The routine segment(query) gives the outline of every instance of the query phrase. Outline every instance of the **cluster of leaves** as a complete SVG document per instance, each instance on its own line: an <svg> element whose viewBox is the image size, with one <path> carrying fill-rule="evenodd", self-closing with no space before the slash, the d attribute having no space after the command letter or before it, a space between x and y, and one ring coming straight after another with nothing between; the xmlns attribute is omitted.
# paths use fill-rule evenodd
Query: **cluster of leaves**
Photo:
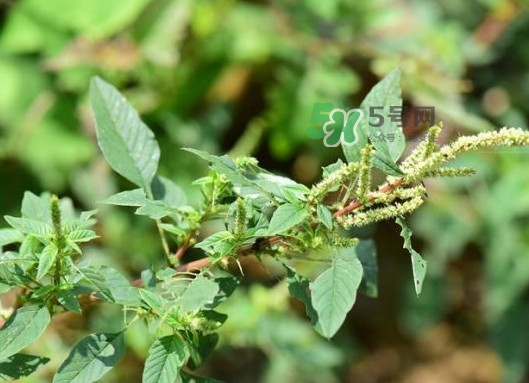
<svg viewBox="0 0 529 383"><path fill-rule="evenodd" d="M144 320L152 331L154 340L149 350L143 374L143 382L173 382L177 376L183 381L214 381L193 375L189 370L200 366L218 343L217 330L228 317L214 309L232 294L239 280L225 271L227 266L251 254L258 257L271 256L283 264L290 294L302 301L316 331L328 339L336 334L355 302L358 289L376 297L377 283L376 251L373 242L350 237L345 229L392 218L402 227L405 248L410 251L416 292L420 294L427 264L411 245L411 232L402 217L422 205L426 192L420 181L427 177L469 175L470 169L443 167L460 152L503 145L529 145L529 134L515 128L460 139L442 148L436 142L441 127L431 127L427 139L403 161L398 163L404 149L404 137L395 122L387 122L376 134L396 134L395 142L369 141L367 120L359 129L359 146L343 146L348 163L340 161L325 168L322 181L310 188L285 177L274 175L261 168L254 158L217 156L193 149L187 149L208 162L211 168L209 175L196 181L204 197L199 207L188 206L182 190L169 179L157 175L160 150L152 132L118 91L100 78L93 78L90 88L90 100L96 121L98 143L109 166L139 188L112 195L103 203L136 207L136 214L148 216L156 222L166 254L168 267L155 271L146 269L134 284L112 267L93 265L83 257L79 244L95 238L93 211L75 214L70 201L45 194L40 197L27 192L22 202L22 218L5 216L12 228L0 230L0 247L21 243L17 251L3 251L0 260L0 282L4 291L20 287L19 307L0 331L0 372L12 378L30 373L48 358L19 353L41 335L54 315L64 311L81 313L83 297L122 306L125 315L120 333L91 333L76 344L55 375L54 382L94 382L115 366L125 351L124 332L137 320ZM377 104L386 108L401 105L399 71L395 70L374 87L363 102L361 109ZM309 253L329 266L312 280L298 272L292 258L310 259ZM204 223L221 220L226 228L205 237L199 235ZM386 182L373 192L370 179L374 167L387 174ZM203 257L195 261L183 262L190 247L201 250Z"/></svg>

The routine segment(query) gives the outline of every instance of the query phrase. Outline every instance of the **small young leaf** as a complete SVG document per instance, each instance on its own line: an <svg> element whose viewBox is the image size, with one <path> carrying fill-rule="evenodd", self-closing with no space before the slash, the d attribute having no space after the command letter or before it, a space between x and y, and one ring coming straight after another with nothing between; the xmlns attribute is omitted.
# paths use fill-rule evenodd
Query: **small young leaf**
<svg viewBox="0 0 529 383"><path fill-rule="evenodd" d="M179 336L175 335L169 335L156 340L150 348L148 357L147 357L143 373L143 383L174 383L178 373L188 357L188 352L185 344Z"/></svg>
<svg viewBox="0 0 529 383"><path fill-rule="evenodd" d="M404 245L403 247L409 251L411 256L413 274L415 290L417 295L421 293L423 283L425 278L427 267L427 262L421 257L419 253L412 248L411 239L412 232L409 228L403 218L398 217L396 221L401 227L401 231L400 235L404 240Z"/></svg>
<svg viewBox="0 0 529 383"><path fill-rule="evenodd" d="M49 362L50 358L24 354L14 354L7 359L0 362L0 381L15 380L30 375L34 372L41 366Z"/></svg>
<svg viewBox="0 0 529 383"><path fill-rule="evenodd" d="M354 248L347 247L345 248L337 248L333 258L331 267L322 273L315 281L310 284L312 306L319 316L315 328L320 334L327 338L331 338L338 330L344 321L347 314L353 306L356 299L356 294L362 279L362 266L355 254Z"/></svg>
<svg viewBox="0 0 529 383"><path fill-rule="evenodd" d="M283 233L303 222L308 215L307 210L302 207L292 204L285 204L278 207L272 216L268 230L268 234L272 234L271 235Z"/></svg>
<svg viewBox="0 0 529 383"><path fill-rule="evenodd" d="M325 206L321 204L317 204L317 214L319 219L323 224L326 227L330 230L332 230L333 226L333 220L331 211Z"/></svg>
<svg viewBox="0 0 529 383"><path fill-rule="evenodd" d="M202 308L209 303L212 303L219 290L219 285L215 282L206 278L202 275L198 275L187 287L183 294L180 297L178 302L181 309L185 312L191 312Z"/></svg>
<svg viewBox="0 0 529 383"><path fill-rule="evenodd" d="M234 237L232 233L227 231L220 231L206 238L194 247L202 249L206 251L224 255L233 249L234 243Z"/></svg>
<svg viewBox="0 0 529 383"><path fill-rule="evenodd" d="M125 191L115 194L100 202L106 204L124 206L142 206L149 201L146 196L144 190L140 188L137 189Z"/></svg>
<svg viewBox="0 0 529 383"><path fill-rule="evenodd" d="M0 229L0 248L3 246L8 245L13 243L22 242L22 241L24 237L21 231L14 229L4 228L6 229Z"/></svg>
<svg viewBox="0 0 529 383"><path fill-rule="evenodd" d="M76 295L71 291L73 290L59 290L57 293L57 297L58 301L63 307L72 312L74 312L80 314L82 313L81 307L78 301Z"/></svg>
<svg viewBox="0 0 529 383"><path fill-rule="evenodd" d="M160 150L153 133L143 122L134 109L114 87L98 77L93 77L90 84L90 102L96 121L96 131L99 145L107 161L116 172L146 191L150 191L151 182L157 170L160 154Z"/></svg>
<svg viewBox="0 0 529 383"><path fill-rule="evenodd" d="M58 250L57 246L53 243L49 243L44 249L40 255L39 258L38 268L37 275L36 279L39 281L41 279L47 274L54 264L56 260L58 254Z"/></svg>
<svg viewBox="0 0 529 383"><path fill-rule="evenodd" d="M35 341L43 333L50 321L50 315L46 307L32 306L26 306L17 310L7 321L0 331L0 360L6 359L10 356L15 354Z"/></svg>
<svg viewBox="0 0 529 383"><path fill-rule="evenodd" d="M69 232L67 238L72 241L76 243L88 242L98 237L93 230L76 230Z"/></svg>
<svg viewBox="0 0 529 383"><path fill-rule="evenodd" d="M373 240L361 240L355 247L357 257L362 264L363 274L360 290L368 296L373 297L377 297L378 293L378 271L376 250L375 245Z"/></svg>
<svg viewBox="0 0 529 383"><path fill-rule="evenodd" d="M53 383L89 383L97 381L117 364L123 355L125 350L125 346L123 332L115 334L105 333L97 333L89 335L76 344L67 358L60 367L56 375L54 376Z"/></svg>

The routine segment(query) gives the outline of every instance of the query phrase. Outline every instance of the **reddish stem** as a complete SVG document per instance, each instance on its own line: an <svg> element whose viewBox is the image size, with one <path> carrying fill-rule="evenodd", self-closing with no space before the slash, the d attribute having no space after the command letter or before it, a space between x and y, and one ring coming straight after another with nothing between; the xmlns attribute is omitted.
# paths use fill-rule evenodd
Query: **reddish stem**
<svg viewBox="0 0 529 383"><path fill-rule="evenodd" d="M333 217L336 218L344 215L363 206L362 202L355 200L349 203L349 204L338 210L333 214ZM399 178L393 182L386 185L379 189L379 192L387 193L399 186L404 182L404 178ZM367 198L370 202L374 200L376 196L372 194Z"/></svg>

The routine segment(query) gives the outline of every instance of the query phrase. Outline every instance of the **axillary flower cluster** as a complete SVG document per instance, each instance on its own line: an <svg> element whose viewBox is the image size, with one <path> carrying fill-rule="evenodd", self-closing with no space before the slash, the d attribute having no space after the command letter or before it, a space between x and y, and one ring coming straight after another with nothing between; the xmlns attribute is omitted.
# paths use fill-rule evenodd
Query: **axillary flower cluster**
<svg viewBox="0 0 529 383"><path fill-rule="evenodd" d="M460 177L474 174L475 170L468 167L452 167L444 165L460 154L465 152L503 146L529 146L529 132L519 128L503 128L498 131L481 133L473 136L464 136L449 144L440 147L437 140L443 126L439 124L429 128L426 141L421 142L399 166L401 176L387 176L386 182L375 191L371 190L371 174L376 153L369 144L363 149L360 161L342 165L334 170L311 190L309 200L322 201L330 192L341 191L343 197L333 205L334 209L333 217L340 226L347 229L405 215L415 210L422 205L426 196L426 190L422 183L424 179L434 177Z"/></svg>

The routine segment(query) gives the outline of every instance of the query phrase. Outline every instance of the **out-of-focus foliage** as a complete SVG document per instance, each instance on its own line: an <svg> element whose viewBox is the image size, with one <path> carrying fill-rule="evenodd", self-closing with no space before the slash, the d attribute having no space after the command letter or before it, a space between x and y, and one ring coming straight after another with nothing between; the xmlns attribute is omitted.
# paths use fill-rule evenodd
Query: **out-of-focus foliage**
<svg viewBox="0 0 529 383"><path fill-rule="evenodd" d="M145 0L47 0L0 1L2 24L0 32L0 214L12 214L17 210L24 190L68 193L85 209L119 190L127 182L112 175L95 150L95 135L85 96L89 78L96 73L119 87L140 111L162 145L161 171L187 189L190 202L197 198L188 182L206 170L193 156L180 150L182 146L220 153L255 154L266 168L288 173L301 182L310 183L320 176L320 168L340 154L305 136L315 101L356 107L374 83L396 66L401 66L405 104L412 106L435 106L437 119L445 120L445 141L463 132L495 129L503 125L528 127L529 105L529 15L526 2L511 0L431 1L281 0L271 1ZM249 291L224 309L232 315L223 330L224 351L205 368L231 382L262 381L317 381L408 382L441 381L519 382L526 376L529 359L529 296L529 199L528 152L511 150L468 155L461 161L478 169L478 175L470 180L428 183L430 202L415 216L411 226L423 243L422 253L429 261L429 273L420 299L401 276L407 260L400 243L389 240L400 228L385 224L375 228L381 273L392 276L380 282L378 300L360 299L339 337L330 344L317 339L291 308L296 304L259 285L275 283L273 265L266 271L250 262L244 266ZM87 250L94 259L102 258L133 274L150 263L162 263L164 254L148 221L133 219L123 210L99 206L103 225L97 229L106 252L95 246ZM54 323L56 332L45 333L47 354L59 356L47 365L56 368L73 342L88 327L110 332L107 325L119 314L95 308L85 321L70 316ZM141 327L130 342L136 345L112 379L120 381L142 375L135 354L145 357L148 348ZM403 130L409 136L418 132L412 117ZM43 367L41 381L48 381Z"/></svg>

